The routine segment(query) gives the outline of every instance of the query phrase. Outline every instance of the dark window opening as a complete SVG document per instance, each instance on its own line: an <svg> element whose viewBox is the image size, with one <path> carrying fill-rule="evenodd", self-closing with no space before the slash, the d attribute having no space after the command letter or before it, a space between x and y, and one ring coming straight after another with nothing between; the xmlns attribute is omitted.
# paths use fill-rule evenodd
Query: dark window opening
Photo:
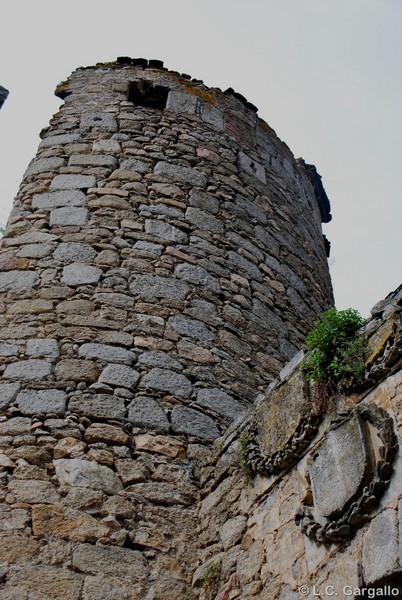
<svg viewBox="0 0 402 600"><path fill-rule="evenodd" d="M166 106L169 90L169 88L159 85L155 85L151 82L140 80L141 81L132 82L129 89L128 100L132 102L137 106L141 106L153 109L163 110Z"/></svg>

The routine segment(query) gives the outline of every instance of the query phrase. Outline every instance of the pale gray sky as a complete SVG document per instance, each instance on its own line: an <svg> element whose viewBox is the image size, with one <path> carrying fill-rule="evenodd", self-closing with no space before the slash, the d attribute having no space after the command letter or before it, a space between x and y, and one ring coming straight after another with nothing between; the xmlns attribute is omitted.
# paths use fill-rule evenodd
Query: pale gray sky
<svg viewBox="0 0 402 600"><path fill-rule="evenodd" d="M53 96L54 87L77 67L112 60L121 55L162 59L167 67L204 80L207 85L235 89L259 107L259 115L270 124L295 154L316 165L332 204L333 221L323 229L332 244L330 263L337 308L352 306L367 316L371 307L401 283L402 167L402 0L186 0L117 0L113 3L93 0L38 0L34 2L15 0L3 9L0 36L0 83L11 92L0 113L0 222L5 223L25 168L36 152L39 132L58 109L61 101Z"/></svg>

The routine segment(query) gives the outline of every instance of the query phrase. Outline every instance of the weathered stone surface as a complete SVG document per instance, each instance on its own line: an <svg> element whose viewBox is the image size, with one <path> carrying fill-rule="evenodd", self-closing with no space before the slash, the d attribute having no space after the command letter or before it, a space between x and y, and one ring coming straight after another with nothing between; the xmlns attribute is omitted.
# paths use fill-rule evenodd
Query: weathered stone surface
<svg viewBox="0 0 402 600"><path fill-rule="evenodd" d="M33 381L46 379L52 372L52 365L44 360L32 359L29 360L21 361L9 364L4 373L5 378L22 380L27 381Z"/></svg>
<svg viewBox="0 0 402 600"><path fill-rule="evenodd" d="M96 183L96 180L94 176L78 175L58 175L54 177L50 186L50 190L63 190L86 189L95 187Z"/></svg>
<svg viewBox="0 0 402 600"><path fill-rule="evenodd" d="M202 322L194 319L190 319L179 315L175 315L169 319L169 323L178 333L204 343L210 343L214 341L215 337L211 330Z"/></svg>
<svg viewBox="0 0 402 600"><path fill-rule="evenodd" d="M100 574L96 576L87 576L85 579L82 595L82 600L121 600L144 597L145 592L143 586L136 582L126 580L126 584L124 584L120 577L115 577L110 574L106 576Z"/></svg>
<svg viewBox="0 0 402 600"><path fill-rule="evenodd" d="M164 431L168 431L169 427L169 422L165 413L154 399L146 396L138 396L128 405L128 420L138 427L149 429L155 429Z"/></svg>
<svg viewBox="0 0 402 600"><path fill-rule="evenodd" d="M29 300L27 299L14 302L10 307L10 313L15 314L39 314L48 312L52 312L53 308L52 302L45 300Z"/></svg>
<svg viewBox="0 0 402 600"><path fill-rule="evenodd" d="M21 271L12 270L0 273L0 292L2 292L10 290L18 292L24 292L27 290L32 288L37 282L37 276L35 272L31 271Z"/></svg>
<svg viewBox="0 0 402 600"><path fill-rule="evenodd" d="M74 568L83 573L92 574L103 573L107 575L126 577L131 581L138 581L147 575L148 571L146 565L146 561L140 552L126 548L121 548L110 546L94 546L90 544L82 544L73 551L72 563Z"/></svg>
<svg viewBox="0 0 402 600"><path fill-rule="evenodd" d="M39 145L39 149L44 149L56 145L60 145L71 144L79 140L81 134L77 133L72 133L68 134L64 134L51 136L51 135L44 138Z"/></svg>
<svg viewBox="0 0 402 600"><path fill-rule="evenodd" d="M57 358L60 354L58 345L57 340L53 339L45 339L40 338L36 339L32 339L27 341L27 345L26 352L29 356L40 356L44 357Z"/></svg>
<svg viewBox="0 0 402 600"><path fill-rule="evenodd" d="M26 600L33 597L49 599L80 600L83 581L83 576L68 569L62 569L52 566L34 565L36 566L27 565L27 567L22 569L15 573L10 577L4 590L4 600Z"/></svg>
<svg viewBox="0 0 402 600"><path fill-rule="evenodd" d="M119 154L121 151L121 144L117 141L112 139L108 140L104 139L94 140L93 147L93 153L102 153Z"/></svg>
<svg viewBox="0 0 402 600"><path fill-rule="evenodd" d="M34 195L32 201L32 209L51 209L74 206L81 207L85 206L86 200L85 194L81 190L73 189L75 190L58 191L39 194Z"/></svg>
<svg viewBox="0 0 402 600"><path fill-rule="evenodd" d="M239 254L233 251L228 251L228 260L236 269L240 269L240 271L245 273L249 277L259 282L262 281L262 275L260 269L256 265Z"/></svg>
<svg viewBox="0 0 402 600"><path fill-rule="evenodd" d="M54 459L63 458L84 458L84 451L86 447L86 444L78 439L71 437L66 437L58 441L54 448Z"/></svg>
<svg viewBox="0 0 402 600"><path fill-rule="evenodd" d="M64 267L61 282L66 285L76 286L79 285L94 284L98 283L103 272L100 268L77 262L73 262L73 263Z"/></svg>
<svg viewBox="0 0 402 600"><path fill-rule="evenodd" d="M126 416L126 410L124 400L118 397L104 394L99 394L95 395L88 395L72 398L67 405L70 411L93 418L122 418Z"/></svg>
<svg viewBox="0 0 402 600"><path fill-rule="evenodd" d="M20 249L17 254L18 257L29 258L42 258L51 254L54 250L55 244L27 244Z"/></svg>
<svg viewBox="0 0 402 600"><path fill-rule="evenodd" d="M136 449L139 451L143 451L163 455L172 458L185 458L185 452L183 444L178 440L172 437L157 435L141 434L135 436L134 440Z"/></svg>
<svg viewBox="0 0 402 600"><path fill-rule="evenodd" d="M141 387L147 387L153 389L171 393L180 397L187 398L190 396L192 388L191 382L183 375L169 370L157 368L153 368L150 372L143 376L140 383Z"/></svg>
<svg viewBox="0 0 402 600"><path fill-rule="evenodd" d="M18 346L14 344L0 343L0 356L4 357L7 356L18 356L20 350L19 346Z"/></svg>
<svg viewBox="0 0 402 600"><path fill-rule="evenodd" d="M238 516L230 519L225 522L222 527L220 531L220 536L224 549L226 550L240 542L246 526L247 519L243 516Z"/></svg>
<svg viewBox="0 0 402 600"><path fill-rule="evenodd" d="M164 298L177 301L183 301L189 292L189 286L185 282L173 280L170 278L145 274L134 276L130 286L131 293L138 296L147 301L151 301L157 298Z"/></svg>
<svg viewBox="0 0 402 600"><path fill-rule="evenodd" d="M213 364L215 361L213 354L207 349L201 347L193 343L186 339L183 339L178 342L177 347L178 352L179 356L201 364Z"/></svg>
<svg viewBox="0 0 402 600"><path fill-rule="evenodd" d="M90 461L78 459L59 459L54 461L54 465L56 470L56 475L59 480L61 486L68 487L81 487L104 491L106 494L114 494L119 492L122 488L121 481L113 471L107 467Z"/></svg>
<svg viewBox="0 0 402 600"><path fill-rule="evenodd" d="M42 503L51 504L58 503L60 499L55 487L50 482L34 480L11 480L8 485L8 493L14 498L13 502L24 502L32 504Z"/></svg>
<svg viewBox="0 0 402 600"><path fill-rule="evenodd" d="M113 131L117 131L117 122L114 116L107 112L92 112L94 113L89 113L82 118L80 124L80 128L95 127L99 129L103 129Z"/></svg>
<svg viewBox="0 0 402 600"><path fill-rule="evenodd" d="M85 432L84 438L87 443L103 442L108 444L117 445L123 445L127 444L129 437L121 428L116 426L105 423L94 423L89 426Z"/></svg>
<svg viewBox="0 0 402 600"><path fill-rule="evenodd" d="M220 204L218 199L213 196L199 190L193 189L189 195L189 202L190 206L207 211L213 214L217 214L219 211Z"/></svg>
<svg viewBox="0 0 402 600"><path fill-rule="evenodd" d="M158 162L154 170L155 174L165 177L173 182L180 182L203 187L207 186L207 179L204 174L197 170L165 162Z"/></svg>
<svg viewBox="0 0 402 600"><path fill-rule="evenodd" d="M24 174L24 178L30 177L32 175L49 171L57 170L64 165L64 159L60 157L52 157L48 158L37 159L31 162Z"/></svg>
<svg viewBox="0 0 402 600"><path fill-rule="evenodd" d="M243 152L241 150L238 154L238 161L239 167L250 175L256 178L261 182L265 184L266 182L266 176L264 167L256 161Z"/></svg>
<svg viewBox="0 0 402 600"><path fill-rule="evenodd" d="M5 435L22 435L30 433L31 429L31 419L23 417L15 417L11 418L4 422L0 422L0 436Z"/></svg>
<svg viewBox="0 0 402 600"><path fill-rule="evenodd" d="M0 410L8 407L16 398L19 391L21 387L19 383L0 383Z"/></svg>
<svg viewBox="0 0 402 600"><path fill-rule="evenodd" d="M146 233L159 238L183 244L186 244L188 241L188 236L182 231L178 228L164 221L160 220L150 219L145 219L145 229Z"/></svg>
<svg viewBox="0 0 402 600"><path fill-rule="evenodd" d="M77 262L82 263L91 262L95 257L97 253L95 249L89 244L78 242L69 242L65 243L60 243L55 251L53 255L54 259L64 263Z"/></svg>
<svg viewBox="0 0 402 600"><path fill-rule="evenodd" d="M125 486L129 485L133 483L137 483L146 481L149 477L150 471L146 466L138 461L134 461L131 459L117 459L115 463L117 472L122 481Z"/></svg>
<svg viewBox="0 0 402 600"><path fill-rule="evenodd" d="M303 373L297 372L283 384L279 386L264 399L259 404L256 410L259 429L259 441L261 449L267 457L282 449L286 443L295 432L301 417L307 417L310 411L314 412L317 408L310 397L309 388L302 374Z"/></svg>
<svg viewBox="0 0 402 600"><path fill-rule="evenodd" d="M92 343L85 343L79 349L79 356L90 359L97 359L111 363L120 363L131 364L136 356L133 353L126 349L111 345Z"/></svg>
<svg viewBox="0 0 402 600"><path fill-rule="evenodd" d="M115 156L101 155L93 155L79 154L70 156L69 161L69 166L94 166L115 168L117 162Z"/></svg>
<svg viewBox="0 0 402 600"><path fill-rule="evenodd" d="M166 108L174 113L184 113L195 114L197 109L197 99L195 96L188 93L187 94L180 91L172 90L169 93L167 101Z"/></svg>
<svg viewBox="0 0 402 600"><path fill-rule="evenodd" d="M34 535L43 537L48 535L59 537L70 540L76 540L82 542L96 542L101 538L107 536L109 532L109 528L96 520L94 517L84 512L62 506L52 506L39 504L33 507L32 514L32 527Z"/></svg>
<svg viewBox="0 0 402 600"><path fill-rule="evenodd" d="M55 373L57 380L66 381L73 381L77 382L84 381L92 383L98 379L99 374L99 370L93 362L88 360L70 359L63 359L56 364Z"/></svg>
<svg viewBox="0 0 402 600"><path fill-rule="evenodd" d="M9 564L23 564L29 561L39 550L39 542L35 541L31 537L14 532L13 534L6 533L0 535L0 550L2 558L2 562Z"/></svg>
<svg viewBox="0 0 402 600"><path fill-rule="evenodd" d="M197 228L209 231L213 233L219 234L223 234L224 230L224 225L223 221L213 216L207 212L198 208L193 207L189 207L187 210L185 215L189 222L195 225Z"/></svg>
<svg viewBox="0 0 402 600"><path fill-rule="evenodd" d="M32 415L40 413L52 413L60 415L65 414L67 397L65 391L54 389L48 390L23 390L18 394L16 402L23 415Z"/></svg>
<svg viewBox="0 0 402 600"><path fill-rule="evenodd" d="M61 226L85 226L88 221L89 217L89 212L86 208L80 207L63 207L51 210L49 221L50 226L58 225Z"/></svg>
<svg viewBox="0 0 402 600"><path fill-rule="evenodd" d="M201 103L201 117L204 122L211 126L218 131L224 131L224 116L223 111L207 102L204 103Z"/></svg>
<svg viewBox="0 0 402 600"><path fill-rule="evenodd" d="M184 263L176 266L174 270L174 274L181 279L183 279L188 282L204 286L212 291L212 292L219 293L221 290L218 280L214 277L209 274L207 270L202 267L194 265Z"/></svg>
<svg viewBox="0 0 402 600"><path fill-rule="evenodd" d="M173 432L184 433L209 440L213 440L219 437L220 433L213 420L209 417L193 409L181 406L177 406L173 408L171 419Z"/></svg>
<svg viewBox="0 0 402 600"><path fill-rule="evenodd" d="M129 367L123 365L109 364L102 372L99 381L105 383L122 387L132 388L135 387L140 377L140 373L133 369Z"/></svg>
<svg viewBox="0 0 402 600"><path fill-rule="evenodd" d="M182 370L183 368L182 364L178 361L165 352L157 351L151 351L142 353L138 359L138 365L144 365L168 369L178 370Z"/></svg>
<svg viewBox="0 0 402 600"><path fill-rule="evenodd" d="M143 499L156 505L169 506L179 505L188 506L192 504L195 498L195 488L189 484L178 486L177 484L173 484L162 482L146 482L132 485L128 489L128 493L133 494L137 499L142 501Z"/></svg>
<svg viewBox="0 0 402 600"><path fill-rule="evenodd" d="M363 538L363 545L362 564L365 584L369 585L374 583L385 577L396 573L400 574L398 563L398 523L397 512L392 509L386 509L371 521L370 526Z"/></svg>
<svg viewBox="0 0 402 600"><path fill-rule="evenodd" d="M230 420L236 418L245 412L245 407L231 396L218 388L206 388L198 391L196 402L199 406L207 408L212 410L218 414Z"/></svg>
<svg viewBox="0 0 402 600"><path fill-rule="evenodd" d="M363 483L368 467L368 457L361 424L358 417L353 417L327 434L325 439L314 453L309 467L309 471L315 507L322 515L328 517L341 512L347 502L357 495Z"/></svg>
<svg viewBox="0 0 402 600"><path fill-rule="evenodd" d="M143 161L137 159L131 158L126 160L122 161L120 168L124 170L131 170L141 174L145 174L151 171L151 165Z"/></svg>

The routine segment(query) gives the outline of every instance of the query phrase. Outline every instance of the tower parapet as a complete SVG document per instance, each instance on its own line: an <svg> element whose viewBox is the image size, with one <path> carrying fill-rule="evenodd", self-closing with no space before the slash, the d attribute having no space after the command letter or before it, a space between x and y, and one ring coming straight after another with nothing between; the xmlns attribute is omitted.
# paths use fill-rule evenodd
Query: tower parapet
<svg viewBox="0 0 402 600"><path fill-rule="evenodd" d="M55 91L65 102L42 135L38 153L26 170L4 237L1 264L2 319L0 332L3 369L0 396L4 416L0 431L5 463L6 505L13 528L7 543L24 549L24 568L15 568L12 550L5 593L38 589L44 594L49 577L76 599L99 597L99 589L119 589L119 598L191 598L188 583L194 562L195 510L198 497L197 464L211 444L246 409L300 347L317 316L333 303L321 226L322 207L306 170L269 126L256 115L256 108L238 93L208 88L201 82L165 69L160 61L122 58L115 62L78 70Z"/></svg>
<svg viewBox="0 0 402 600"><path fill-rule="evenodd" d="M8 96L9 92L7 89L0 85L0 108L2 107L5 101Z"/></svg>

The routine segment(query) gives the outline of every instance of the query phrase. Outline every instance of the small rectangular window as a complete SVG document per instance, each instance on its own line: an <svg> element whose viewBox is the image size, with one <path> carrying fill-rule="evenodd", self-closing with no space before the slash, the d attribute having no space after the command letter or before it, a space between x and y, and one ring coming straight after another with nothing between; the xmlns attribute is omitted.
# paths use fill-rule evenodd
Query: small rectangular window
<svg viewBox="0 0 402 600"><path fill-rule="evenodd" d="M166 106L169 91L168 87L152 84L154 83L144 80L140 80L131 83L129 89L128 100L134 103L134 105L154 109L163 110Z"/></svg>

